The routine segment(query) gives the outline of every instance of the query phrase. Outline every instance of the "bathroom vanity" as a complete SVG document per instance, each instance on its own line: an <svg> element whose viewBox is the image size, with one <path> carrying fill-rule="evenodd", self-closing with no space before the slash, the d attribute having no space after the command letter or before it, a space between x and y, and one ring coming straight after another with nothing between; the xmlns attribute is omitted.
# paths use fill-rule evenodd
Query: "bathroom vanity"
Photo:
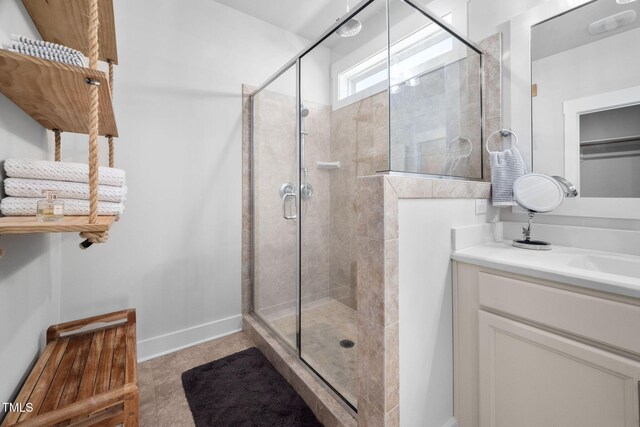
<svg viewBox="0 0 640 427"><path fill-rule="evenodd" d="M551 252L525 251L511 246L509 242L495 242L455 252L453 259L455 413L461 427L485 426L578 426L637 427L640 423L639 397L640 381L640 257L556 246Z"/></svg>

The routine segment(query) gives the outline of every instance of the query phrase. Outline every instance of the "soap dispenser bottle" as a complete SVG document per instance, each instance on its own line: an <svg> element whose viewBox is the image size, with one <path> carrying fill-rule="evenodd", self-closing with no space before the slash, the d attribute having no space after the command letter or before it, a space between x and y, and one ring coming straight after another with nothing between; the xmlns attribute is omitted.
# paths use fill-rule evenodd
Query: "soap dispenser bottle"
<svg viewBox="0 0 640 427"><path fill-rule="evenodd" d="M64 216L64 201L57 199L57 192L48 190L44 190L42 194L46 197L37 201L37 217L39 221L48 222L61 220Z"/></svg>

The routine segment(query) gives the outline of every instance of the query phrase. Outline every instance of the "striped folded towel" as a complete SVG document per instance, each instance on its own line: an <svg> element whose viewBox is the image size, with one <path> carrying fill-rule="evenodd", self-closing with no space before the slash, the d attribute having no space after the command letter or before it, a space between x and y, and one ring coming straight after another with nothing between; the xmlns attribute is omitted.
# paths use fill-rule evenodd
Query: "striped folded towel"
<svg viewBox="0 0 640 427"><path fill-rule="evenodd" d="M501 152L490 152L491 181L492 185L492 204L499 207L514 206L513 197L513 184L519 177L528 173L527 168L517 148L513 147Z"/></svg>
<svg viewBox="0 0 640 427"><path fill-rule="evenodd" d="M89 184L83 183L48 180L27 179L19 178L6 178L4 181L5 194L9 196L27 198L44 198L43 191L55 191L59 199L67 199L90 200ZM126 201L127 190L126 186L119 187L115 186L99 185L98 190L98 200L100 201L120 203Z"/></svg>
<svg viewBox="0 0 640 427"><path fill-rule="evenodd" d="M18 35L12 34L11 37L12 42L5 45L8 50L28 55L84 67L87 66L86 58L78 51L65 46L40 40L37 40Z"/></svg>
<svg viewBox="0 0 640 427"><path fill-rule="evenodd" d="M56 51L54 51L44 48L34 46L22 45L14 43L5 45L5 48L10 51L13 52L54 61L82 67L86 66L84 62L76 57Z"/></svg>

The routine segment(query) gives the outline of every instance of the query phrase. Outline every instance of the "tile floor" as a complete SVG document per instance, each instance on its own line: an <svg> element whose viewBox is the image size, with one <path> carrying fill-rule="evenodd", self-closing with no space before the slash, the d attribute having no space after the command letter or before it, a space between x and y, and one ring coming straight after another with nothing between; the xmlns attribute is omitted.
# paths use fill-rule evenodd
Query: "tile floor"
<svg viewBox="0 0 640 427"><path fill-rule="evenodd" d="M140 393L140 421L142 427L190 427L195 425L182 387L181 374L186 370L246 349L255 345L244 332L240 332L145 362L138 364L138 382Z"/></svg>
<svg viewBox="0 0 640 427"><path fill-rule="evenodd" d="M140 419L142 427L192 427L194 423L183 389L181 379L182 372L192 368L246 349L255 345L243 331L145 362L138 364L138 383L140 391ZM349 349L340 347L339 342L343 339L356 340L356 311L329 297L304 308L302 319L302 346L304 359L331 383L344 396L355 405L357 384L356 373L357 350L355 346ZM273 318L272 324L288 341L295 342L295 315L290 312L285 315Z"/></svg>
<svg viewBox="0 0 640 427"><path fill-rule="evenodd" d="M341 393L348 401L357 407L357 345L351 348L344 348L340 346L340 340L347 339L356 342L357 329L356 320L356 311L332 298L325 298L312 304L303 306L302 315L301 347L303 359L310 365ZM288 313L283 316L271 315L269 321L272 327L282 335L291 345L295 346L296 325L294 313Z"/></svg>

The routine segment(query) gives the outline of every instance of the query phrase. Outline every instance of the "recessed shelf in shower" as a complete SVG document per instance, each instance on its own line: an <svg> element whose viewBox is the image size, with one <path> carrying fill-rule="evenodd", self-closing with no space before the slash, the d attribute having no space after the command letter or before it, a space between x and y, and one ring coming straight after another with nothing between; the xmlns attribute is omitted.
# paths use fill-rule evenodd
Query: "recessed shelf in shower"
<svg viewBox="0 0 640 427"><path fill-rule="evenodd" d="M319 169L329 170L334 169L340 169L340 161L327 162L321 161L316 161L316 168Z"/></svg>

